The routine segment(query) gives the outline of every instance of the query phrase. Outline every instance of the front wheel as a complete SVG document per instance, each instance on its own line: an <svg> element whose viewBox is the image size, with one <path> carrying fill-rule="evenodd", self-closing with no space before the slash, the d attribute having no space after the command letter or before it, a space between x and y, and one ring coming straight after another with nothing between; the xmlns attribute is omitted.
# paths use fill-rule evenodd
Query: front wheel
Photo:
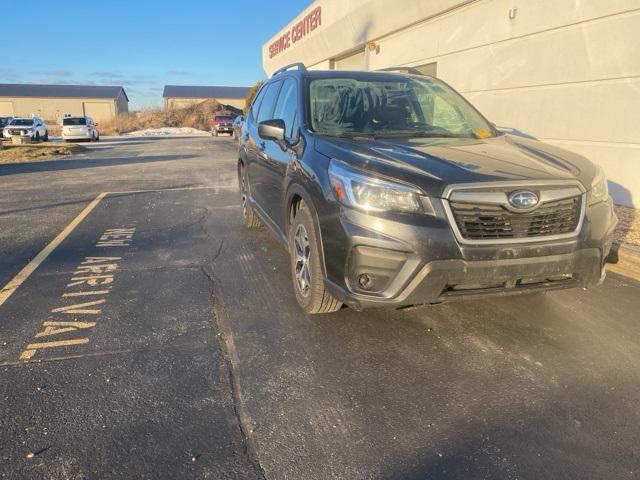
<svg viewBox="0 0 640 480"><path fill-rule="evenodd" d="M49 139L48 130L46 130L44 135L43 140L44 142L48 142Z"/></svg>
<svg viewBox="0 0 640 480"><path fill-rule="evenodd" d="M331 313L337 311L342 307L342 303L331 295L325 286L318 240L312 214L308 207L303 202L297 212L289 230L289 247L292 281L297 302L304 311L309 314Z"/></svg>

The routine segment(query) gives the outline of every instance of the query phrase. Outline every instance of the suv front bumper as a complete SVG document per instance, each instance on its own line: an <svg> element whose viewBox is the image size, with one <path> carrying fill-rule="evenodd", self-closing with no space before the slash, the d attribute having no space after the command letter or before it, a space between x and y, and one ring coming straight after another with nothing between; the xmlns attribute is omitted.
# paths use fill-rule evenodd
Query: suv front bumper
<svg viewBox="0 0 640 480"><path fill-rule="evenodd" d="M492 295L504 295L578 287L591 287L603 282L605 274L604 265L610 249L614 230L617 221L610 201L587 208L582 229L575 238L550 242L538 241L524 244L478 245L459 245L448 223L438 215L412 224L405 219L381 218L342 208L341 214L325 217L325 221L333 222L338 219L341 240L333 241L324 236L325 261L327 273L327 286L334 295L350 307L357 309L380 306L404 307Z"/></svg>

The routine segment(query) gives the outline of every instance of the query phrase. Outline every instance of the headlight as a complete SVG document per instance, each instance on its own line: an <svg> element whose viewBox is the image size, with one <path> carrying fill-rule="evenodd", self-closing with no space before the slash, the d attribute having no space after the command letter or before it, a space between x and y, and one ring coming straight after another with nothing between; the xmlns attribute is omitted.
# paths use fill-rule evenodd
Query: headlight
<svg viewBox="0 0 640 480"><path fill-rule="evenodd" d="M592 182L591 190L588 192L589 206L607 200L609 195L608 192L608 186L606 177L603 170L601 166L597 165L596 167L597 171Z"/></svg>
<svg viewBox="0 0 640 480"><path fill-rule="evenodd" d="M394 211L416 213L420 212L433 214L433 209L428 197L424 196L421 191L414 187L384 180L370 176L363 172L357 171L343 162L332 160L329 169L329 175L334 195L342 203L350 207L373 212Z"/></svg>

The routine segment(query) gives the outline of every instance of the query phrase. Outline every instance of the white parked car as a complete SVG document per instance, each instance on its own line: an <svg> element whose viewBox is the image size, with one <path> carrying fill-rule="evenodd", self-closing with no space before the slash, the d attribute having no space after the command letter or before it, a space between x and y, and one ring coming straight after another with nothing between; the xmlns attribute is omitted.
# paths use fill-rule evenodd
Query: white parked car
<svg viewBox="0 0 640 480"><path fill-rule="evenodd" d="M85 117L65 117L62 121L62 136L64 141L78 140L93 141L99 141L100 137L97 127L99 125L95 123L91 117L83 116Z"/></svg>
<svg viewBox="0 0 640 480"><path fill-rule="evenodd" d="M27 136L31 137L35 141L48 141L48 129L41 117L14 117L8 125L4 127L3 136L8 139L14 135Z"/></svg>

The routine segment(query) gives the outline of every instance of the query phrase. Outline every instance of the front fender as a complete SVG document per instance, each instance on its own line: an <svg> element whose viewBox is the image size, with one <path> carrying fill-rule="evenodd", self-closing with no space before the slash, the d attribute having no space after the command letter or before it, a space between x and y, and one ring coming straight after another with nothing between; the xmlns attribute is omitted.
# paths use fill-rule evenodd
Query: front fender
<svg viewBox="0 0 640 480"><path fill-rule="evenodd" d="M321 226L320 225L318 211L310 193L303 186L298 183L292 182L288 186L284 204L285 208L283 216L286 220L287 230L285 233L288 240L289 234L289 228L291 221L290 215L293 207L294 200L298 197L306 204L311 212L319 243L317 247L319 250L323 274L326 278L326 270L323 239Z"/></svg>

